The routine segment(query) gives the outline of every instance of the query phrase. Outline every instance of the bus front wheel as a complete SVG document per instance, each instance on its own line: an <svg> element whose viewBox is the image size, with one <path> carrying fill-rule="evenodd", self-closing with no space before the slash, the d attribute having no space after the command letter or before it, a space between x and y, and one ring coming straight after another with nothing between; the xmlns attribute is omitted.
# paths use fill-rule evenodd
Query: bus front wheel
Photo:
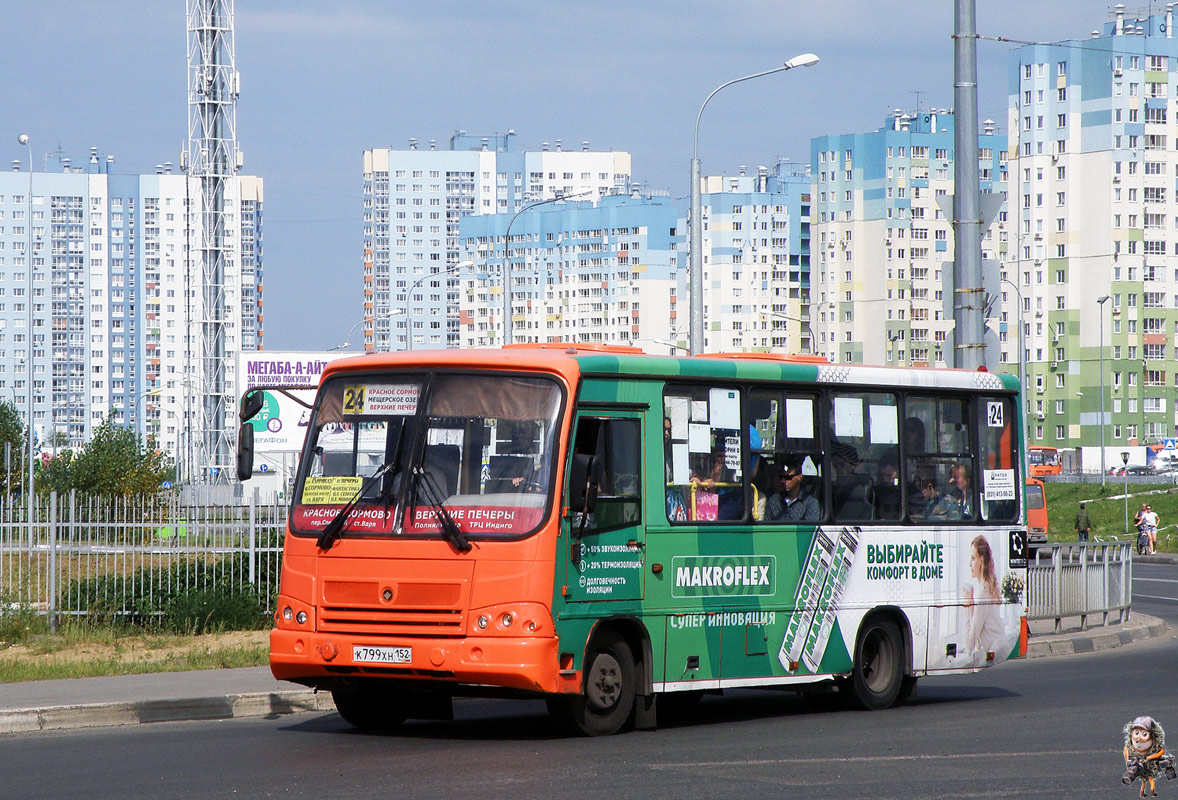
<svg viewBox="0 0 1178 800"><path fill-rule="evenodd" d="M595 639L592 647L586 655L582 689L581 694L549 698L549 710L555 718L583 734L591 736L608 735L618 732L629 720L634 707L636 680L636 668L631 649L619 635L613 632L606 632Z"/></svg>
<svg viewBox="0 0 1178 800"><path fill-rule="evenodd" d="M892 620L882 617L876 617L868 620L861 626L857 641L851 681L852 696L856 704L862 708L870 710L886 708L892 706L900 695L904 680L903 645L899 629Z"/></svg>
<svg viewBox="0 0 1178 800"><path fill-rule="evenodd" d="M365 689L333 689L331 693L337 711L343 719L351 725L364 730L388 730L396 727L407 719L410 708L410 699L404 692L396 690L364 688Z"/></svg>

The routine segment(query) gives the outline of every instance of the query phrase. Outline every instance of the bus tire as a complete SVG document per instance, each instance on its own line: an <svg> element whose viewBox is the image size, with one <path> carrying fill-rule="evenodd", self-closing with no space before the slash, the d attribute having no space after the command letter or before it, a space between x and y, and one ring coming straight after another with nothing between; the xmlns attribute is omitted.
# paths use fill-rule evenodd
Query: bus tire
<svg viewBox="0 0 1178 800"><path fill-rule="evenodd" d="M548 703L549 711L556 719L582 734L590 736L609 735L618 732L629 721L633 711L636 692L636 667L631 649L621 636L612 631L606 631L595 638L590 649L586 654L582 690L579 694L551 697Z"/></svg>
<svg viewBox="0 0 1178 800"><path fill-rule="evenodd" d="M861 626L857 639L851 679L852 697L856 705L869 711L893 706L899 696L905 676L903 644L899 629L893 621L883 616L869 617Z"/></svg>
<svg viewBox="0 0 1178 800"><path fill-rule="evenodd" d="M333 689L331 693L337 711L344 720L354 727L364 730L387 730L397 727L407 719L411 705L410 698L402 691L387 688L378 690L369 688L367 689Z"/></svg>

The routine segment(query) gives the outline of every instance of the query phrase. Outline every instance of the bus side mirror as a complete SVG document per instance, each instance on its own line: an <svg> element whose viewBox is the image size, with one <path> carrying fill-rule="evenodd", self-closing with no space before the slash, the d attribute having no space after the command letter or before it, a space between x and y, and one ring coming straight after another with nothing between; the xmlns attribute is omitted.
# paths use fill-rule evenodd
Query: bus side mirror
<svg viewBox="0 0 1178 800"><path fill-rule="evenodd" d="M244 422L255 416L262 408L264 404L264 392L259 389L253 389L245 393L242 398L239 416L240 420Z"/></svg>
<svg viewBox="0 0 1178 800"><path fill-rule="evenodd" d="M254 430L253 425L247 422L242 424L239 429L237 446L236 467L237 476L239 481L246 481L252 477L254 448Z"/></svg>
<svg viewBox="0 0 1178 800"><path fill-rule="evenodd" d="M569 485L569 509L575 513L592 513L594 509L601 478L600 473L600 460L594 456L583 454L575 454L572 461Z"/></svg>

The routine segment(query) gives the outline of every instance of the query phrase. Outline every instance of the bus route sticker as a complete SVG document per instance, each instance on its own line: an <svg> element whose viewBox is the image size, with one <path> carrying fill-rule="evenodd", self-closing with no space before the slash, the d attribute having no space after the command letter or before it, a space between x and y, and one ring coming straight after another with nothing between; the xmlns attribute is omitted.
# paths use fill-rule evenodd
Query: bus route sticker
<svg viewBox="0 0 1178 800"><path fill-rule="evenodd" d="M986 418L988 427L1000 428L1004 427L1004 403L1000 401L987 402L987 411Z"/></svg>
<svg viewBox="0 0 1178 800"><path fill-rule="evenodd" d="M418 400L419 386L415 384L400 384L396 385L371 385L367 386L366 409L367 414L411 415L416 412Z"/></svg>
<svg viewBox="0 0 1178 800"><path fill-rule="evenodd" d="M300 501L303 505L341 505L349 503L356 494L361 485L363 479L359 476L321 476L319 477L308 477L305 481Z"/></svg>

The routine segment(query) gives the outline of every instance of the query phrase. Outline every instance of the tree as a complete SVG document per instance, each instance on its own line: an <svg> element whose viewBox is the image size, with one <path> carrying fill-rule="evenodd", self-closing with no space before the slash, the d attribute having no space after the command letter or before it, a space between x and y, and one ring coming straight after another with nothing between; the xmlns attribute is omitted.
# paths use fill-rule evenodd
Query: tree
<svg viewBox="0 0 1178 800"><path fill-rule="evenodd" d="M5 477L5 488L11 491L18 491L23 485L27 473L24 461L25 428L20 414L12 402L5 401L0 404L0 469L5 465L3 460L5 444L10 447L9 472Z"/></svg>
<svg viewBox="0 0 1178 800"><path fill-rule="evenodd" d="M92 438L83 451L74 458L69 466L72 488L88 493L124 496L154 494L160 490L161 483L172 473L171 461L162 452L145 446L140 438L132 430L114 425L108 417L94 430Z"/></svg>

